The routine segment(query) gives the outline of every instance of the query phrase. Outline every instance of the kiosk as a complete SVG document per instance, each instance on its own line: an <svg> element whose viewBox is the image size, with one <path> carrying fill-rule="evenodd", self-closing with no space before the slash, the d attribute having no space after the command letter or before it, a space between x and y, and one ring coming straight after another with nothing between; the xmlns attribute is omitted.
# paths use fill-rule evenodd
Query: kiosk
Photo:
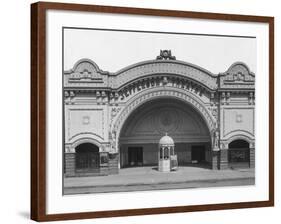
<svg viewBox="0 0 281 224"><path fill-rule="evenodd" d="M169 172L173 170L177 170L178 166L177 159L177 155L175 155L175 150L174 152L175 145L173 139L169 136L167 134L161 138L159 142L159 146L158 165L158 170L161 172Z"/></svg>

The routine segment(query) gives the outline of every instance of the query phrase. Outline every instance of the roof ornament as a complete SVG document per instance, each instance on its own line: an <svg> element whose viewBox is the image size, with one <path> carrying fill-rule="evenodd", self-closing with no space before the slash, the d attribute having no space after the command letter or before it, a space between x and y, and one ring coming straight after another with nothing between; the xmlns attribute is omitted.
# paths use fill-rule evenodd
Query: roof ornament
<svg viewBox="0 0 281 224"><path fill-rule="evenodd" d="M176 57L174 56L172 56L171 50L160 50L160 55L156 57L156 60L176 60Z"/></svg>

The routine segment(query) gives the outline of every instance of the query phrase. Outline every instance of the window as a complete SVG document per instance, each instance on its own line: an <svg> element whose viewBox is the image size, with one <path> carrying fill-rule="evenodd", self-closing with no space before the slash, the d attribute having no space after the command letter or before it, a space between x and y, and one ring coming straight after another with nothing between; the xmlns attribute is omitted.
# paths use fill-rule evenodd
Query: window
<svg viewBox="0 0 281 224"><path fill-rule="evenodd" d="M169 159L169 149L170 148L166 147L164 149L164 159Z"/></svg>

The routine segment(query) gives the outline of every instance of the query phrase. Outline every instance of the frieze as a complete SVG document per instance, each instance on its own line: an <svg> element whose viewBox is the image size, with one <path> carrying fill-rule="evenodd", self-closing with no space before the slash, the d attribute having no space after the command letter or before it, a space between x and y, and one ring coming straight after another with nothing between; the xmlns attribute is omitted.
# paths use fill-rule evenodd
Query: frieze
<svg viewBox="0 0 281 224"><path fill-rule="evenodd" d="M110 82L112 83L112 88L117 88L125 83L129 82L133 80L142 76L157 75L167 74L170 76L178 75L195 80L198 82L203 83L210 89L216 89L217 87L216 80L216 76L200 68L190 64L184 62L171 60L153 60L151 61L147 61L128 68L116 73L115 76L111 76L110 78L115 80Z"/></svg>
<svg viewBox="0 0 281 224"><path fill-rule="evenodd" d="M162 77L156 77L141 79L142 80L137 80L125 86L121 89L118 92L119 99L122 101L131 96L136 94L141 91L146 89L158 87L173 87L181 89L192 92L195 94L199 95L201 97L205 90L204 86L202 86L198 84L196 84L189 80L187 80L183 78L173 78L165 76L160 76Z"/></svg>
<svg viewBox="0 0 281 224"><path fill-rule="evenodd" d="M84 69L84 70L80 72L72 73L68 80L69 83L81 82L90 83L102 83L103 81L104 80L100 77L98 77L98 73L93 72L86 69Z"/></svg>

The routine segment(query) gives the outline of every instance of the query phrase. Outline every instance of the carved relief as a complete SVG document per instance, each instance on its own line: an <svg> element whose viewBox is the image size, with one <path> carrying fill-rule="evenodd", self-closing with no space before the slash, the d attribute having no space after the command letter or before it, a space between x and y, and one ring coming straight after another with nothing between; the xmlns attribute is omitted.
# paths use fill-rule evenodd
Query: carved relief
<svg viewBox="0 0 281 224"><path fill-rule="evenodd" d="M146 63L134 65L122 70L119 72L114 74L114 76L110 76L111 81L112 85L112 88L117 88L124 84L141 77L146 77L153 74L154 76L160 75L167 74L171 76L181 76L185 78L196 80L199 83L203 83L210 89L215 89L217 86L217 80L216 76L209 72L198 67L181 61L171 60L155 60ZM153 80L155 81L154 85L158 83L159 80ZM176 84L176 82L173 83Z"/></svg>
<svg viewBox="0 0 281 224"><path fill-rule="evenodd" d="M253 92L249 92L249 96L248 101L249 105L254 105L255 103L255 97Z"/></svg>
<svg viewBox="0 0 281 224"><path fill-rule="evenodd" d="M226 143L222 142L220 144L220 149L226 149Z"/></svg>
<svg viewBox="0 0 281 224"><path fill-rule="evenodd" d="M242 120L243 116L242 114L237 112L236 115L236 123L240 123L243 122L243 118Z"/></svg>
<svg viewBox="0 0 281 224"><path fill-rule="evenodd" d="M254 88L255 78L255 77L254 73L250 72L249 68L243 63L241 62L237 62L239 63L234 63L226 72L219 75L220 79L220 85L223 89L224 87L231 88Z"/></svg>
<svg viewBox="0 0 281 224"><path fill-rule="evenodd" d="M219 130L216 130L214 133L214 140L213 147L213 151L219 151L219 145L220 147L219 140Z"/></svg>
<svg viewBox="0 0 281 224"><path fill-rule="evenodd" d="M139 80L137 80L132 83L130 83L118 91L120 101L124 101L131 96L136 94L146 89L150 89L161 86L164 87L173 87L183 89L187 91L193 92L195 94L201 97L204 92L210 90L207 90L202 86L184 78L179 78L163 76L158 76L160 77L151 78L147 78Z"/></svg>
<svg viewBox="0 0 281 224"><path fill-rule="evenodd" d="M90 116L86 115L87 116L83 116L82 119L82 124L85 125L89 125L90 123Z"/></svg>
<svg viewBox="0 0 281 224"><path fill-rule="evenodd" d="M155 59L160 60L164 60L162 59L167 60L176 60L176 57L174 56L172 56L171 50L160 50L160 55L156 57L158 58Z"/></svg>
<svg viewBox="0 0 281 224"><path fill-rule="evenodd" d="M118 114L121 109L121 107L112 107L111 112L111 118L113 118Z"/></svg>
<svg viewBox="0 0 281 224"><path fill-rule="evenodd" d="M75 95L74 91L64 91L64 94L65 104L74 104Z"/></svg>
<svg viewBox="0 0 281 224"><path fill-rule="evenodd" d="M75 149L73 147L69 146L65 146L65 153L75 153Z"/></svg>
<svg viewBox="0 0 281 224"><path fill-rule="evenodd" d="M113 131L109 132L109 135L110 149L111 154L112 152L116 152L117 150L117 148L116 141L117 143L116 138L116 130L111 130Z"/></svg>
<svg viewBox="0 0 281 224"><path fill-rule="evenodd" d="M79 61L78 61L72 70L67 72L69 75L68 80L67 80L69 84L79 84L83 83L87 84L92 83L103 83L103 79L102 75L107 74L109 74L108 73L101 70L98 67L93 61L87 59L83 59Z"/></svg>

